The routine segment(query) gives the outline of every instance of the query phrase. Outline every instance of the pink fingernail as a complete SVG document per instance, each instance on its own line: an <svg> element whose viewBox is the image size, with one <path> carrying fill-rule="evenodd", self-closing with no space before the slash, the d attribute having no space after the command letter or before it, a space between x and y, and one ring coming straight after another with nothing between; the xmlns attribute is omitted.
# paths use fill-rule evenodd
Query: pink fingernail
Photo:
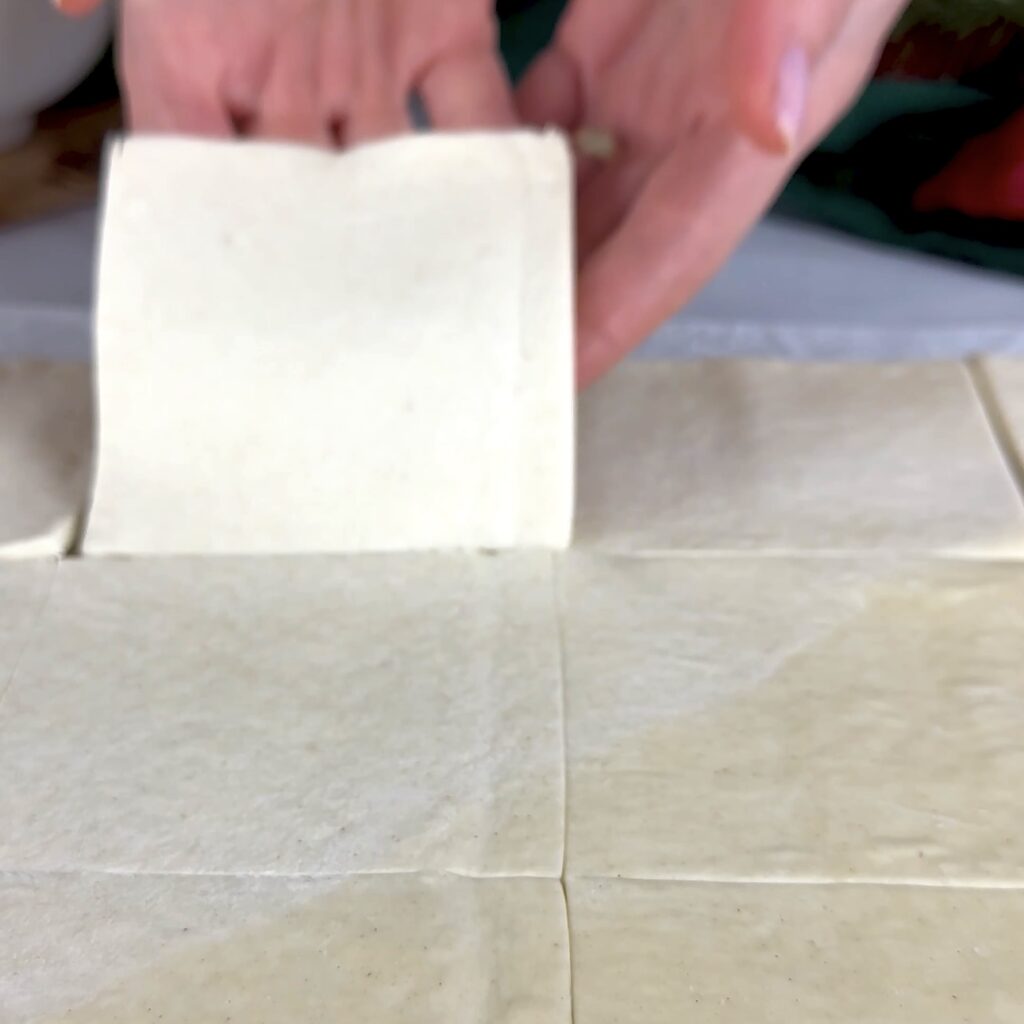
<svg viewBox="0 0 1024 1024"><path fill-rule="evenodd" d="M803 126L807 103L810 72L808 56L803 48L795 46L788 49L784 55L780 67L776 108L777 126L789 149L793 149L798 143Z"/></svg>

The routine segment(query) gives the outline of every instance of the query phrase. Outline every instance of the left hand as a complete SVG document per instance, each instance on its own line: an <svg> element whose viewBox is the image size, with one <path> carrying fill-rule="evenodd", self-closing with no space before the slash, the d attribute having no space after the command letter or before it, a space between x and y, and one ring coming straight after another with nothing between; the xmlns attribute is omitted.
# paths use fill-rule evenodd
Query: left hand
<svg viewBox="0 0 1024 1024"><path fill-rule="evenodd" d="M579 378L584 386L605 372L690 299L717 270L776 195L797 162L838 119L860 89L906 0L572 0L551 48L539 58L519 88L521 114L533 124L557 124L571 131L584 127L611 133L617 152L604 163L582 157L579 174Z"/></svg>
<svg viewBox="0 0 1024 1024"><path fill-rule="evenodd" d="M510 87L496 47L497 29L491 0L120 0L119 74L133 130L225 136L241 128L253 136L338 145L352 144L411 129L407 104L413 92L419 94L435 127L451 129L512 127L516 120ZM103 0L56 0L68 14L84 14Z"/></svg>

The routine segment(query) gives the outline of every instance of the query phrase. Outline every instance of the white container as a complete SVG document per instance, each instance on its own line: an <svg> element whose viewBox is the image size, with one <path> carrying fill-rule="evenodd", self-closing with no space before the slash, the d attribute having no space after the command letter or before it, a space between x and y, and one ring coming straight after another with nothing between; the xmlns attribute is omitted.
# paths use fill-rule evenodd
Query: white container
<svg viewBox="0 0 1024 1024"><path fill-rule="evenodd" d="M49 0L0 0L0 151L18 146L32 133L36 114L64 96L83 80L96 64L110 42L113 10L111 3L106 2L97 11L83 18L71 18L60 13Z"/></svg>

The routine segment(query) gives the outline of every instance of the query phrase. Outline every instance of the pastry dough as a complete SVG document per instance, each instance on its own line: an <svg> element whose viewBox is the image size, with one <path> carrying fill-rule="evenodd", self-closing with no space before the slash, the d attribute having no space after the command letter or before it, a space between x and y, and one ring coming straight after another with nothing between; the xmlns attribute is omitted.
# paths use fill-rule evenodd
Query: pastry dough
<svg viewBox="0 0 1024 1024"><path fill-rule="evenodd" d="M356 871L449 870L479 874L560 875L564 829L561 697L551 558L543 553L506 556L416 555L337 558L91 560L63 562L39 628L40 640L27 651L0 714L0 866L8 869L321 874Z"/></svg>
<svg viewBox="0 0 1024 1024"><path fill-rule="evenodd" d="M714 362L697 364L625 364L585 396L581 404L578 539L589 547L644 552L692 549L898 551L988 554L1024 551L1024 513L964 368L958 364L856 365L805 365L762 362Z"/></svg>
<svg viewBox="0 0 1024 1024"><path fill-rule="evenodd" d="M84 508L88 486L92 429L92 400L89 369L81 365L27 361L23 362L0 362L0 558L32 558L65 554L72 540L76 519Z"/></svg>
<svg viewBox="0 0 1024 1024"><path fill-rule="evenodd" d="M39 560L14 563L0 563L0 731L3 723L2 705L20 658L30 642L36 621L52 582L55 566L51 560Z"/></svg>
<svg viewBox="0 0 1024 1024"><path fill-rule="evenodd" d="M619 1024L628 1020L654 1024L707 1024L884 1022L888 1024L1018 1024L1024 1007L1024 976L1019 968L1024 930L1024 891L953 891L920 887L711 885L573 880L569 886L575 1024Z"/></svg>
<svg viewBox="0 0 1024 1024"><path fill-rule="evenodd" d="M673 878L909 881L1024 885L1024 687L1024 576L1019 565L931 561L905 562L679 556L666 560L571 557L564 582L569 786L568 869L571 874Z"/></svg>
<svg viewBox="0 0 1024 1024"><path fill-rule="evenodd" d="M231 1021L270 1024L338 1020L375 1024L570 1024L569 975L564 903L559 882L394 875L313 880L280 878L0 875L0 1014L5 1024L108 1024L113 1021L162 1021L166 1024Z"/></svg>
<svg viewBox="0 0 1024 1024"><path fill-rule="evenodd" d="M574 400L570 154L560 135L525 133L426 135L374 144L341 156L290 145L145 138L118 143L110 153L97 312L98 391L100 402L98 475L85 544L86 553L286 553L458 548L565 547L570 538L573 500Z"/></svg>

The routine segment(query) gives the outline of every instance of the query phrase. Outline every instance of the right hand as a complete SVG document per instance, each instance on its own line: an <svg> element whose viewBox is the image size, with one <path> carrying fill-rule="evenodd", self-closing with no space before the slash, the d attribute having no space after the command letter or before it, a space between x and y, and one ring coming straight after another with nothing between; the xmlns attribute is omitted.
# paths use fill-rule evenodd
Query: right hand
<svg viewBox="0 0 1024 1024"><path fill-rule="evenodd" d="M905 0L572 0L553 43L528 72L519 89L519 106L527 122L597 130L616 142L603 162L581 161L578 195L578 320L580 384L587 385L608 370L693 297L714 274L764 212L797 163L854 100Z"/></svg>

